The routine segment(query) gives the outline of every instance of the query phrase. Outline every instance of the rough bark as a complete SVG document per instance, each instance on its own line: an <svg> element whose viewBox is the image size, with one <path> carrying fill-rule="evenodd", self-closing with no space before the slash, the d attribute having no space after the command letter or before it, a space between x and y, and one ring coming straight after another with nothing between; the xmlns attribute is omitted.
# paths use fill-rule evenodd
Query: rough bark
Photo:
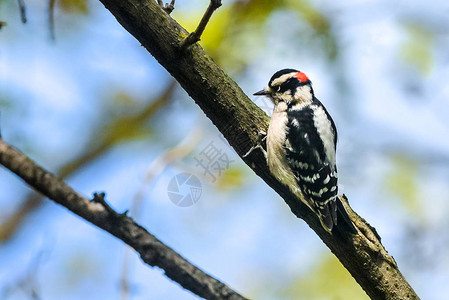
<svg viewBox="0 0 449 300"><path fill-rule="evenodd" d="M261 132L265 132L268 125L268 118L243 92L239 87L213 60L198 44L193 45L185 51L181 50L182 42L189 33L152 0L100 0L116 18L120 24L136 38L181 85L222 133L241 157L253 145L257 143ZM351 218L358 229L358 234L352 235L340 231L330 235L321 226L315 215L284 186L271 176L263 156L260 152L256 151L242 160L284 199L294 214L305 221L318 235L372 299L419 299L416 294L401 274L394 260L384 248L376 231L362 218L350 209L346 200L345 204L349 211Z"/></svg>
<svg viewBox="0 0 449 300"><path fill-rule="evenodd" d="M221 282L207 274L192 264L172 249L164 244L144 228L140 226L125 214L118 214L108 205L104 201L104 197L100 194L95 196L94 200L89 200L75 191L54 175L39 166L23 154L8 145L0 138L0 163L10 170L15 173L36 190L49 198L62 205L81 217L115 236L136 250L144 262L151 266L157 266L164 270L167 277L178 283L186 289L206 299L224 299L241 300L246 299Z"/></svg>

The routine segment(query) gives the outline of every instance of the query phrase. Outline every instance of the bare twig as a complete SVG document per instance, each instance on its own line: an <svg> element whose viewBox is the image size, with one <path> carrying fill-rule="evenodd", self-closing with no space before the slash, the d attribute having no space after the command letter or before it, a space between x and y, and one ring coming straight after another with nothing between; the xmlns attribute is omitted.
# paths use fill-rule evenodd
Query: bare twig
<svg viewBox="0 0 449 300"><path fill-rule="evenodd" d="M54 12L55 4L56 0L49 0L48 11L48 23L50 35L51 40L55 41L55 31L54 16Z"/></svg>
<svg viewBox="0 0 449 300"><path fill-rule="evenodd" d="M96 201L91 201L78 193L54 175L36 164L30 159L0 139L0 163L16 174L33 188L59 204L64 206L76 214L120 239L133 248L139 253L143 261L149 265L162 268L165 272L166 276L197 295L207 299L246 299L226 285L214 278L192 264L172 249L167 246L130 218L125 215L115 212L109 205L105 204L104 198L100 193L95 197ZM121 218L111 218L111 213Z"/></svg>
<svg viewBox="0 0 449 300"><path fill-rule="evenodd" d="M169 14L174 10L175 0L171 0L170 4L166 3L165 6L162 0L158 0L158 3L167 14Z"/></svg>
<svg viewBox="0 0 449 300"><path fill-rule="evenodd" d="M18 0L18 4L19 6L21 19L22 23L26 23L27 22L26 13L26 8L25 4L23 0Z"/></svg>
<svg viewBox="0 0 449 300"><path fill-rule="evenodd" d="M91 201L96 203L100 203L107 212L108 212L109 216L109 217L116 218L126 217L128 212L128 210L126 210L122 213L118 213L106 202L105 197L106 194L103 192L99 193L95 192L93 195L93 199Z"/></svg>
<svg viewBox="0 0 449 300"><path fill-rule="evenodd" d="M182 43L181 48L183 50L185 50L190 46L194 44L199 41L200 41L201 36L214 11L220 7L222 5L221 0L211 0L209 5L200 22L198 26L195 31L191 33L186 37Z"/></svg>
<svg viewBox="0 0 449 300"><path fill-rule="evenodd" d="M2 288L1 297L3 299L10 299L14 297L13 293L20 290L27 295L29 299L43 299L39 296L38 287L39 287L38 282L39 282L38 277L40 269L44 263L48 258L48 250L44 250L42 249L34 256L28 265L28 269L23 277L18 279L17 281L10 285L7 285Z"/></svg>
<svg viewBox="0 0 449 300"><path fill-rule="evenodd" d="M132 260L131 259L132 250L127 248L124 253L122 268L122 270L120 278L120 298L121 300L125 300L130 299L131 287L131 285L129 281L129 275L131 267Z"/></svg>
<svg viewBox="0 0 449 300"><path fill-rule="evenodd" d="M154 160L148 168L144 184L142 186L139 190L134 199L131 211L133 214L137 213L142 210L139 204L143 201L144 195L145 187L149 185L158 175L162 173L169 164L186 156L192 152L197 145L202 136L202 132L197 128L193 128L186 136L186 137L173 148L166 151L161 155Z"/></svg>
<svg viewBox="0 0 449 300"><path fill-rule="evenodd" d="M7 23L3 21L0 21L0 29L1 29L6 26L7 26Z"/></svg>

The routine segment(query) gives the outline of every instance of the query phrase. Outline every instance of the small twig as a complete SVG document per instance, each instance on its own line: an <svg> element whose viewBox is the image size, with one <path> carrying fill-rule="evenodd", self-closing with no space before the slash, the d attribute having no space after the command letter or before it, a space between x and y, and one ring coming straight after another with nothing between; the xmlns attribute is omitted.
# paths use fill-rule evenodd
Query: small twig
<svg viewBox="0 0 449 300"><path fill-rule="evenodd" d="M18 3L20 11L21 19L22 23L26 23L27 22L26 13L26 8L25 4L23 0L18 0Z"/></svg>
<svg viewBox="0 0 449 300"><path fill-rule="evenodd" d="M118 218L125 216L127 216L128 210L126 210L122 213L118 213L106 202L105 198L105 194L104 192L98 193L95 192L93 195L94 196L92 200L91 201L102 204L102 205L108 213L110 216Z"/></svg>
<svg viewBox="0 0 449 300"><path fill-rule="evenodd" d="M0 21L0 29L1 29L6 26L7 26L7 23L3 21Z"/></svg>
<svg viewBox="0 0 449 300"><path fill-rule="evenodd" d="M164 11L168 14L169 14L174 10L175 0L172 0L169 5L167 2L164 6L164 4L162 0L157 0L158 3Z"/></svg>
<svg viewBox="0 0 449 300"><path fill-rule="evenodd" d="M181 48L183 50L185 50L190 46L199 41L200 41L201 36L214 11L220 7L222 5L221 0L211 0L209 5L200 22L198 26L195 31L191 33L186 37L182 43Z"/></svg>
<svg viewBox="0 0 449 300"><path fill-rule="evenodd" d="M54 16L54 9L56 0L49 0L48 11L48 23L50 35L51 40L55 41L55 35Z"/></svg>
<svg viewBox="0 0 449 300"><path fill-rule="evenodd" d="M128 247L125 251L123 260L122 271L120 279L120 298L121 300L125 300L130 299L131 287L129 280L129 276L131 267L131 262L132 264L131 257L132 252Z"/></svg>
<svg viewBox="0 0 449 300"><path fill-rule="evenodd" d="M23 278L18 278L17 282L15 282L10 285L8 284L4 286L0 295L1 299L8 299L13 298L13 295L20 291L27 295L29 299L43 299L39 296L38 289L39 287L38 280L40 270L45 262L48 260L49 255L48 250L40 250L30 261L27 267L26 274L24 274Z"/></svg>

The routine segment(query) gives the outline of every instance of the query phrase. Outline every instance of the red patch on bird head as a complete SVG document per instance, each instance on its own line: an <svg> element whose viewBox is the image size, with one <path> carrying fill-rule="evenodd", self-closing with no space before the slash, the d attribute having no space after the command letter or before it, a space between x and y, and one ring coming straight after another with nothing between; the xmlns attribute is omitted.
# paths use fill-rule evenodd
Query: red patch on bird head
<svg viewBox="0 0 449 300"><path fill-rule="evenodd" d="M295 74L295 76L300 82L304 82L308 80L309 80L307 76L303 73L301 72L299 72Z"/></svg>

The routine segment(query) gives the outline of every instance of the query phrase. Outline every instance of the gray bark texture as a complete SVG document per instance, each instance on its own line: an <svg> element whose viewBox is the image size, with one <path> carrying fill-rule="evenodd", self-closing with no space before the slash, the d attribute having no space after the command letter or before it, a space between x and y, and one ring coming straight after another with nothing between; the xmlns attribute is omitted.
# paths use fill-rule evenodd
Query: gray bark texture
<svg viewBox="0 0 449 300"><path fill-rule="evenodd" d="M100 0L124 28L134 36L182 86L225 137L241 157L250 147L258 143L261 133L266 132L269 120L265 113L254 104L243 92L240 88L213 60L197 43L183 51L181 46L188 33L153 0ZM284 186L270 174L264 157L260 151L255 151L242 160L283 198L296 216L304 220L324 242L372 299L419 299L399 270L395 261L387 252L381 243L379 235L366 221L349 208L346 197L342 199L358 231L355 235L339 231L331 235L322 228L316 216Z"/></svg>

